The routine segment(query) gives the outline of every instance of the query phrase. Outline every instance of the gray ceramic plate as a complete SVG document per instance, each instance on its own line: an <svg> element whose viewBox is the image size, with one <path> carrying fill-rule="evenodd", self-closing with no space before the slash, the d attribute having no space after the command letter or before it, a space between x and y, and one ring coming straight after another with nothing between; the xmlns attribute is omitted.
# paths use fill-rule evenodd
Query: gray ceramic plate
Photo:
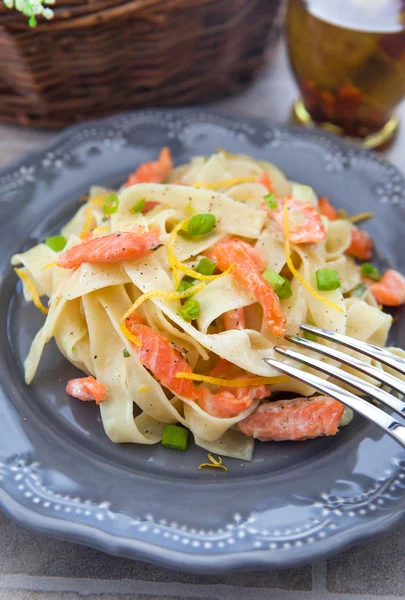
<svg viewBox="0 0 405 600"><path fill-rule="evenodd" d="M196 469L206 456L202 449L191 447L185 454L156 447L111 444L104 433L96 406L69 399L64 391L65 381L78 372L59 355L55 345L49 344L33 386L24 385L22 362L43 319L36 309L24 302L8 260L15 251L26 249L56 230L75 211L77 198L93 183L118 184L138 163L156 157L159 148L168 144L178 165L196 154L209 154L218 146L273 161L292 178L313 185L320 195L328 195L334 204L355 212L375 210L376 218L366 225L376 242L378 259L383 267L390 265L405 271L405 243L402 231L405 220L405 180L395 168L377 156L349 146L330 136L280 127L259 121L228 117L204 110L136 112L74 127L61 135L45 150L29 155L0 174L0 381L0 503L11 517L35 530L102 549L113 554L139 558L185 570L216 572L232 569L291 566L341 550L351 544L388 529L400 519L405 507L405 452L376 427L358 418L336 436L302 443L257 444L252 463L226 459L229 472ZM392 341L400 345L405 343L405 315L400 313L395 324Z"/></svg>

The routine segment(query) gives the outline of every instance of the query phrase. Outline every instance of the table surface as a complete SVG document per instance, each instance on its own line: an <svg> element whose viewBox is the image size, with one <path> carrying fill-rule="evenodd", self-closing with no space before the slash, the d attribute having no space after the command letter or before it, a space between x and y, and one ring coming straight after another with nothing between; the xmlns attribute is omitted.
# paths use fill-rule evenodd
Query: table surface
<svg viewBox="0 0 405 600"><path fill-rule="evenodd" d="M0 513L0 600L78 600L84 596L89 600L166 600L170 599L227 600L304 600L373 600L379 599L392 600L405 597L405 524L393 532L371 543L360 545L329 560L297 568L280 571L247 572L221 576L200 576L181 573L125 559L107 556L101 552L72 544L53 540L22 529ZM288 68L284 47L280 46L275 62L267 69L250 89L241 95L216 104L221 108L242 114L270 118L282 123L287 120L296 89ZM0 164L40 146L52 137L55 133L0 126ZM388 157L405 172L405 127L400 133L395 144L387 153ZM398 109L405 123L405 103Z"/></svg>

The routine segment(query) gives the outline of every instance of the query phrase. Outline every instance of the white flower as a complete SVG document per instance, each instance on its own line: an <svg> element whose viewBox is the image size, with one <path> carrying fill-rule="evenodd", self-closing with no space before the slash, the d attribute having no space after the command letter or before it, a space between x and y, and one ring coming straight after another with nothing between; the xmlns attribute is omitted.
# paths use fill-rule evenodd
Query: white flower
<svg viewBox="0 0 405 600"><path fill-rule="evenodd" d="M35 15L43 15L47 19L53 19L54 13L52 9L44 7L44 5L51 5L55 4L55 0L3 0L3 2L6 7L11 9L15 7L16 10L31 18L30 19L30 25L33 26L36 24Z"/></svg>

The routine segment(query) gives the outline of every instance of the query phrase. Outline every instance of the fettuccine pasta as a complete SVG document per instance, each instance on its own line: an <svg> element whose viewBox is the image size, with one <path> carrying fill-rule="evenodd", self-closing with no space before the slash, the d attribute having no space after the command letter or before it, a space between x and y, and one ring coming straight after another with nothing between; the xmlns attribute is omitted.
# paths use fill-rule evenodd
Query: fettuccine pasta
<svg viewBox="0 0 405 600"><path fill-rule="evenodd" d="M94 400L99 406L106 435L115 443L162 444L184 451L188 431L192 433L196 444L212 452L247 460L251 459L255 439L267 441L302 440L336 433L340 425L350 421L350 412L334 399L314 395L314 389L279 374L262 360L273 356L275 344L288 344L284 336L300 333L300 324L310 323L384 347L392 320L380 305L397 306L405 301L405 278L391 269L382 275L369 261L373 246L366 232L338 214L325 198L319 199L313 189L288 180L276 166L246 156L220 151L209 157L194 157L189 164L174 168L169 150L163 149L158 160L141 165L118 191L97 187L91 188L88 198L60 234L12 258L26 301L32 301L46 316L25 361L25 375L28 385L35 376L45 344L54 338L61 353L86 375L67 382L66 392L81 401Z"/></svg>

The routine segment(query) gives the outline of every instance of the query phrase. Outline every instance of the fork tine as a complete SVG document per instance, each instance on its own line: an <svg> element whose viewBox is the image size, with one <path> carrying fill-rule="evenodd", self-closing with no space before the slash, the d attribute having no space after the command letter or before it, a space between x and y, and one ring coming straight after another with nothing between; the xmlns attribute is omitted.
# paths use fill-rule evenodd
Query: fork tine
<svg viewBox="0 0 405 600"><path fill-rule="evenodd" d="M358 351L404 374L405 374L405 360L386 350L365 342L353 338L348 336L327 330L306 324L301 324L300 328L305 331Z"/></svg>
<svg viewBox="0 0 405 600"><path fill-rule="evenodd" d="M308 384L315 389L341 402L382 428L387 433L393 437L398 442L405 447L405 427L382 410L370 403L341 388L329 381L324 380L317 376L299 369L283 362L266 357L263 361L282 372L298 380Z"/></svg>
<svg viewBox="0 0 405 600"><path fill-rule="evenodd" d="M306 348L306 349L318 352L323 355L338 361L344 364L356 369L361 372L400 392L401 394L405 395L405 382L400 380L392 375L373 366L365 363L360 360L340 351L318 343L313 341L308 340L298 336L285 336L285 339L293 343Z"/></svg>
<svg viewBox="0 0 405 600"><path fill-rule="evenodd" d="M288 348L275 345L274 350L280 354L314 368L343 382L380 401L402 415L405 414L405 403L387 392L370 383L363 380L356 376L346 372L339 368L309 356L300 353L295 350Z"/></svg>

